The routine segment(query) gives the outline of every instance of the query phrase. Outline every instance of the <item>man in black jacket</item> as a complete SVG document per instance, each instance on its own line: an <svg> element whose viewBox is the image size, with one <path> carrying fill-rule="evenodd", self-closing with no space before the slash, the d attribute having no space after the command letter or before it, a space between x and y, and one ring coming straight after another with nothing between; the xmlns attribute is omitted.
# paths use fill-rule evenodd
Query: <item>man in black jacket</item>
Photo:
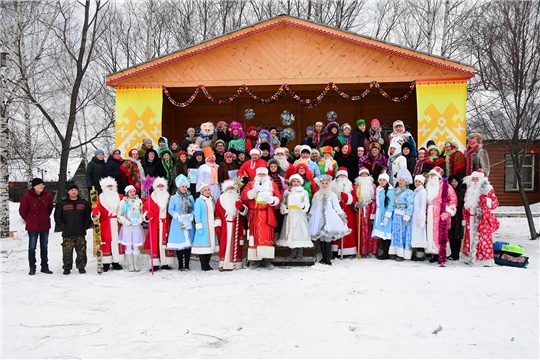
<svg viewBox="0 0 540 360"><path fill-rule="evenodd" d="M91 207L89 202L79 197L79 189L77 185L73 184L68 186L67 191L68 196L57 203L54 216L56 224L55 228L55 232L62 232L63 242L62 241L63 259L63 275L69 275L73 264L73 249L75 249L77 255L76 260L76 266L81 274L86 273L85 268L87 263L86 244L86 231L91 225Z"/></svg>

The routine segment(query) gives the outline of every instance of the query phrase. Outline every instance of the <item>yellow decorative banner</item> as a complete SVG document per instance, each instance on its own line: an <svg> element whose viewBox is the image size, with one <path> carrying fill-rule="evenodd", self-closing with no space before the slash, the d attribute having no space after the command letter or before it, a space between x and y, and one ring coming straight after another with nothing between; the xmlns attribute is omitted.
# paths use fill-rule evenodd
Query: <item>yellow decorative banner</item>
<svg viewBox="0 0 540 360"><path fill-rule="evenodd" d="M120 149L123 157L127 157L130 149L135 148L139 149L144 138L151 138L155 148L158 139L161 135L163 94L161 86L121 86L116 88L116 120L115 125L116 147Z"/></svg>
<svg viewBox="0 0 540 360"><path fill-rule="evenodd" d="M459 79L457 80L441 80L421 81L417 80L416 84L417 100L418 128L418 147L426 146L427 140L433 140L441 150L445 141L452 141L456 143L463 152L466 146L466 109L467 79Z"/></svg>

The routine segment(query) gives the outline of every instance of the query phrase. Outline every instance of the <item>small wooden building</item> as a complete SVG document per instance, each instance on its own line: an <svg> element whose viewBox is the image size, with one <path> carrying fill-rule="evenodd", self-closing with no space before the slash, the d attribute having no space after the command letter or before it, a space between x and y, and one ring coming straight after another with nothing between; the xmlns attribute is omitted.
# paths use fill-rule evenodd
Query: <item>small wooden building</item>
<svg viewBox="0 0 540 360"><path fill-rule="evenodd" d="M139 147L144 138L149 137L156 142L160 135L181 141L187 128L200 126L203 121L238 121L246 127L253 125L258 127L271 125L289 127L296 132L296 139L288 145L297 144L304 135L306 127L320 120L327 122L328 111L336 111L338 124L349 123L354 129L357 119L364 118L368 124L373 117L390 126L397 119L403 120L413 133L419 146L432 139L439 145L450 139L465 147L465 121L467 80L474 76L474 68L459 63L285 15L276 17L107 76L107 84L117 90L116 123L116 145L126 154L133 147ZM297 120L289 126L282 126L279 115L285 110L290 110ZM243 116L246 109L254 109L255 117L250 121Z"/></svg>
<svg viewBox="0 0 540 360"><path fill-rule="evenodd" d="M490 160L490 169L489 180L493 186L501 207L502 206L522 206L523 204L517 183L512 163L505 148L500 142L493 140L484 140L484 147L488 152ZM540 164L539 160L540 148L540 140L537 140L527 153L524 165L522 169L522 173L524 180L524 186L529 204L540 203L540 183L539 179L540 173Z"/></svg>

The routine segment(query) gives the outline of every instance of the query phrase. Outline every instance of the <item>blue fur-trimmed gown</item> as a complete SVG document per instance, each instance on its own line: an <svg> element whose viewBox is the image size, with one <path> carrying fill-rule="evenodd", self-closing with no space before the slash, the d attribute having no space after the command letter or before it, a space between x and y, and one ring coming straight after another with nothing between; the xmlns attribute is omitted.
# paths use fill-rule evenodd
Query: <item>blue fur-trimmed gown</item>
<svg viewBox="0 0 540 360"><path fill-rule="evenodd" d="M414 207L414 192L406 187L404 188L396 188L394 196L394 211L392 225L392 233L391 244L389 250L389 255L396 255L405 259L410 260L412 256L411 234L412 224L411 219ZM402 224L404 220L408 221L406 225Z"/></svg>
<svg viewBox="0 0 540 360"><path fill-rule="evenodd" d="M376 191L376 210L372 234L373 237L387 240L391 239L392 235L391 231L392 227L393 216L394 196L394 190L390 185L386 195L388 196L389 200L387 207L386 208L384 204L385 196L385 189L379 186ZM385 227L382 223L385 217L389 218L388 222Z"/></svg>

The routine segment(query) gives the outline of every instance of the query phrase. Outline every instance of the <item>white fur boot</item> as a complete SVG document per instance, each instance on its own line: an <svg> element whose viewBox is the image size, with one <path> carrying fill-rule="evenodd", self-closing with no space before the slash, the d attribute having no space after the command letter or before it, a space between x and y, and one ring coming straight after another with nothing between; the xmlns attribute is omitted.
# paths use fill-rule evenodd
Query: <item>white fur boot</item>
<svg viewBox="0 0 540 360"><path fill-rule="evenodd" d="M139 262L139 255L133 255L134 263L133 262L134 266L134 270L137 272L141 271L140 270L138 262Z"/></svg>

